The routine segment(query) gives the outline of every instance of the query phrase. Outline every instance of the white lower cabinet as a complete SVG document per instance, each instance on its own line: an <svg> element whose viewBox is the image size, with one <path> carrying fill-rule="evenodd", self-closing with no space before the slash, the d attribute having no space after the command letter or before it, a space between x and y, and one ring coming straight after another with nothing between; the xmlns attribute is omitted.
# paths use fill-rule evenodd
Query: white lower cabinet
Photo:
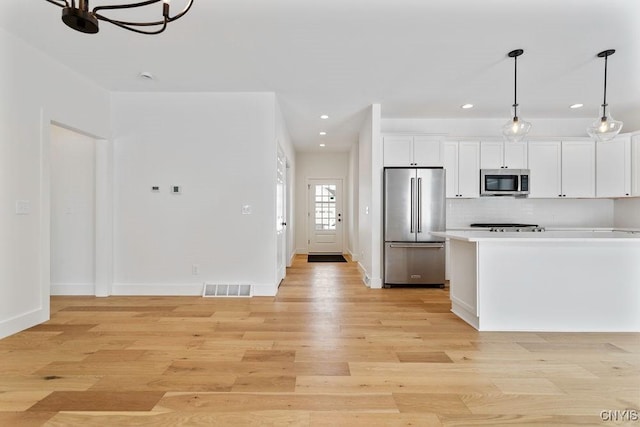
<svg viewBox="0 0 640 427"><path fill-rule="evenodd" d="M444 143L444 162L446 173L446 198L472 198L479 197L480 153L480 143L477 141L469 141L453 142L449 141Z"/></svg>
<svg viewBox="0 0 640 427"><path fill-rule="evenodd" d="M585 140L559 141L530 141L528 145L528 161L530 172L530 198L595 198L595 143L591 140Z"/></svg>

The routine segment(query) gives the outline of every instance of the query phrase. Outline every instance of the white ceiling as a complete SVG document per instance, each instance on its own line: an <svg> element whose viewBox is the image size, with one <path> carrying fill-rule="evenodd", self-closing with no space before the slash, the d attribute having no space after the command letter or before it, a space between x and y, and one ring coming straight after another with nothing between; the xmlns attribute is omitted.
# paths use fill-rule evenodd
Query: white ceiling
<svg viewBox="0 0 640 427"><path fill-rule="evenodd" d="M43 0L2 2L0 26L111 91L268 91L277 93L294 145L301 151L318 150L318 143L325 142L328 150L346 150L356 139L366 108L373 103L381 103L383 118L508 118L513 96L513 60L505 55L518 47L526 52L518 59L518 99L524 119L596 117L602 100L604 60L595 57L598 52L611 48L618 50L609 60L608 101L615 118L625 121L625 131L640 129L640 0L195 0L192 10L160 35L145 36L127 32L102 21L98 35L85 35L67 28L60 20L61 9ZM154 73L156 80L147 82L137 77L142 70ZM122 2L117 0L92 0L91 7ZM181 8L186 0L172 0L172 10ZM476 105L472 110L461 110L460 105L470 102ZM574 111L567 106L579 102L586 106ZM320 114L329 114L330 120L320 120ZM321 129L329 134L319 136Z"/></svg>

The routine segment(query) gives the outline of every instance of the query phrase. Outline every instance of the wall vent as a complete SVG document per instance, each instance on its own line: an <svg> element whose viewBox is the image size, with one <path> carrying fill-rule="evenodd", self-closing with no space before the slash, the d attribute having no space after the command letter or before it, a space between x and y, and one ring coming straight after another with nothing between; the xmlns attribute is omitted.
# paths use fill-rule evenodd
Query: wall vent
<svg viewBox="0 0 640 427"><path fill-rule="evenodd" d="M252 297L253 292L252 285L248 284L215 284L205 283L203 289L203 297Z"/></svg>

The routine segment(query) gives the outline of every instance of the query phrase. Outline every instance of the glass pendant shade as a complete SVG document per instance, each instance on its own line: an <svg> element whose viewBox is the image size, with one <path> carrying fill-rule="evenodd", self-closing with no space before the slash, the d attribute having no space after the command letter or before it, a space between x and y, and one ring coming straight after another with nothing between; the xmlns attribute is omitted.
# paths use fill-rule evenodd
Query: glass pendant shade
<svg viewBox="0 0 640 427"><path fill-rule="evenodd" d="M518 142L522 140L529 132L531 128L531 123L524 120L516 116L509 120L503 125L502 129L502 133L505 139L511 142Z"/></svg>
<svg viewBox="0 0 640 427"><path fill-rule="evenodd" d="M593 138L600 142L604 142L609 141L616 137L620 132L624 123L614 119L609 112L603 113L604 107L601 110L601 114L599 118L590 125L586 132Z"/></svg>

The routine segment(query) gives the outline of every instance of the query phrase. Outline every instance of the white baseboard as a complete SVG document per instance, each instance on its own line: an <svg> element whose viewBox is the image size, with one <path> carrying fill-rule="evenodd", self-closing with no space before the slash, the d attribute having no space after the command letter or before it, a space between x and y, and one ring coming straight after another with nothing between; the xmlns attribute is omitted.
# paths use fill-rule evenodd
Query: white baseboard
<svg viewBox="0 0 640 427"><path fill-rule="evenodd" d="M49 313L48 300L47 302L47 307L38 309L18 315L12 318L4 320L0 322L0 339L4 338L49 320Z"/></svg>
<svg viewBox="0 0 640 427"><path fill-rule="evenodd" d="M87 295L95 296L95 287L93 283L51 283L50 295L55 296L89 296Z"/></svg>
<svg viewBox="0 0 640 427"><path fill-rule="evenodd" d="M352 251L348 249L347 252L351 258L352 261L354 262L358 262L359 260L359 259L358 255L353 253Z"/></svg>
<svg viewBox="0 0 640 427"><path fill-rule="evenodd" d="M373 289L382 289L383 282L381 278L371 278L370 281L370 288Z"/></svg>
<svg viewBox="0 0 640 427"><path fill-rule="evenodd" d="M291 267L295 258L295 257L297 253L295 250L290 256L287 265L287 267Z"/></svg>
<svg viewBox="0 0 640 427"><path fill-rule="evenodd" d="M203 291L203 283L173 284L139 283L113 283L111 295L116 296L201 296ZM275 296L277 292L277 284L253 284L253 296ZM206 283L215 283L220 282L213 280L207 280Z"/></svg>

